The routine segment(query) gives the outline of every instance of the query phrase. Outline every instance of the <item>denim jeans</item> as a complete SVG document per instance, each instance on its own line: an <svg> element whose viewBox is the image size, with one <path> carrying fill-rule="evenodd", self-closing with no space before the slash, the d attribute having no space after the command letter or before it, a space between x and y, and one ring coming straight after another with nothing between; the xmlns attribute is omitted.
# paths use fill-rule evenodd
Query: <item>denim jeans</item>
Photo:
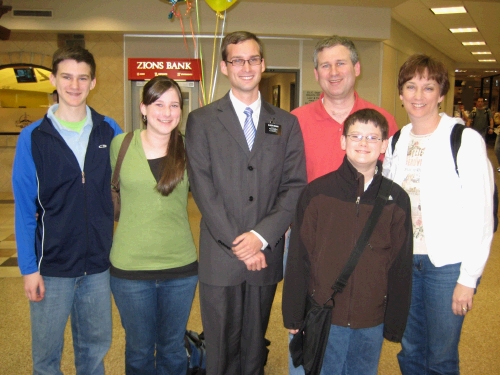
<svg viewBox="0 0 500 375"><path fill-rule="evenodd" d="M346 327L331 325L327 346L320 375L377 375L380 356L383 340L383 324L374 327L358 329L353 329ZM295 368L289 354L289 375L304 375L304 370L302 366Z"/></svg>
<svg viewBox="0 0 500 375"><path fill-rule="evenodd" d="M354 329L333 325L331 327L326 350L320 375L377 375L380 356L383 340L383 324L370 328Z"/></svg>
<svg viewBox="0 0 500 375"><path fill-rule="evenodd" d="M129 280L111 276L111 283L112 292L121 317L121 322L126 334L125 367L127 375L149 374L168 375L185 375L187 368L187 356L184 344L184 336L193 300L198 278L194 276L174 279L150 280Z"/></svg>
<svg viewBox="0 0 500 375"><path fill-rule="evenodd" d="M68 317L71 317L71 324L75 359L76 375L104 375L103 359L110 347L112 334L111 311L111 298L109 282L109 270L98 274L82 276L77 278L43 277L46 292L43 300L39 302L30 302L30 309L32 341L33 375L62 375L60 364L64 341L64 332Z"/></svg>
<svg viewBox="0 0 500 375"><path fill-rule="evenodd" d="M430 261L428 255L413 255L413 277L412 296L410 310L406 328L402 340L402 349L398 356L399 365L403 375L459 374L459 358L458 347L463 320L463 316L458 316L452 313L452 297L460 271L460 263L436 268Z"/></svg>

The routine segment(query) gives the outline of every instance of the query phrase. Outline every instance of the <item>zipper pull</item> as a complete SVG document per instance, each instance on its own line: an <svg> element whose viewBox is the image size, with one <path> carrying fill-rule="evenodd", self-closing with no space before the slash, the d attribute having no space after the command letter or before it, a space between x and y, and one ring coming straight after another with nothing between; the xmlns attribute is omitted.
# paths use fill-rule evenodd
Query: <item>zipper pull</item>
<svg viewBox="0 0 500 375"><path fill-rule="evenodd" d="M359 207L360 197L358 196L356 200L356 211L358 217L359 215Z"/></svg>
<svg viewBox="0 0 500 375"><path fill-rule="evenodd" d="M85 184L85 174L83 170L82 173L82 184Z"/></svg>

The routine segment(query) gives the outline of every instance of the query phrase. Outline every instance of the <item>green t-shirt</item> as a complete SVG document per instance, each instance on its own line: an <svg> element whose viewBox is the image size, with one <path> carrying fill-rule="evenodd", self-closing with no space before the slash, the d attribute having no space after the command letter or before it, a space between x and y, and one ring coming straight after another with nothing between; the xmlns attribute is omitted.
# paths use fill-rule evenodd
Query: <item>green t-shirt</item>
<svg viewBox="0 0 500 375"><path fill-rule="evenodd" d="M79 133L87 122L87 118L86 117L82 120L77 122L71 122L62 120L58 118L57 119L61 125L67 129L74 131Z"/></svg>

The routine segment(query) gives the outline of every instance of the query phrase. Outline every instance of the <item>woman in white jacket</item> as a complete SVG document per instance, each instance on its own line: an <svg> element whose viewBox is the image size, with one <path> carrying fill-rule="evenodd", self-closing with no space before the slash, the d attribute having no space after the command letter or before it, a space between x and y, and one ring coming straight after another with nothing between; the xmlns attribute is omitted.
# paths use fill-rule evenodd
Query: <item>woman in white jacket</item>
<svg viewBox="0 0 500 375"><path fill-rule="evenodd" d="M383 174L392 179L406 190L411 200L414 243L413 285L410 313L402 342L402 350L397 356L403 375L432 374L459 374L458 345L464 317L473 308L473 296L488 256L493 233L493 171L487 156L484 142L480 134L470 129L464 129L457 158L458 172L456 171L451 149L450 134L457 120L439 112L440 105L449 89L448 73L443 64L427 55L413 55L404 63L399 72L398 85L401 101L412 123L402 128L394 150L389 145L383 165Z"/></svg>

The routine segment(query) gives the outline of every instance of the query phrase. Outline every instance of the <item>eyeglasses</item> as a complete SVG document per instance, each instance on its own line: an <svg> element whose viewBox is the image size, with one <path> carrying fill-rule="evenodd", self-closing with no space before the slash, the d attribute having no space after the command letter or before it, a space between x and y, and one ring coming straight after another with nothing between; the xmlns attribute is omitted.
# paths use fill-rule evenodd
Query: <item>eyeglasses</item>
<svg viewBox="0 0 500 375"><path fill-rule="evenodd" d="M355 142L359 142L363 140L363 137L369 143L375 143L381 140L383 140L382 139L374 135L369 135L365 136L358 134L348 134L347 137L349 137L351 141Z"/></svg>
<svg viewBox="0 0 500 375"><path fill-rule="evenodd" d="M230 61L226 61L226 63L230 63L234 66L244 66L245 64L245 62L247 62L252 66L260 65L261 64L263 59L260 57L253 57L247 60L243 59L234 59Z"/></svg>

